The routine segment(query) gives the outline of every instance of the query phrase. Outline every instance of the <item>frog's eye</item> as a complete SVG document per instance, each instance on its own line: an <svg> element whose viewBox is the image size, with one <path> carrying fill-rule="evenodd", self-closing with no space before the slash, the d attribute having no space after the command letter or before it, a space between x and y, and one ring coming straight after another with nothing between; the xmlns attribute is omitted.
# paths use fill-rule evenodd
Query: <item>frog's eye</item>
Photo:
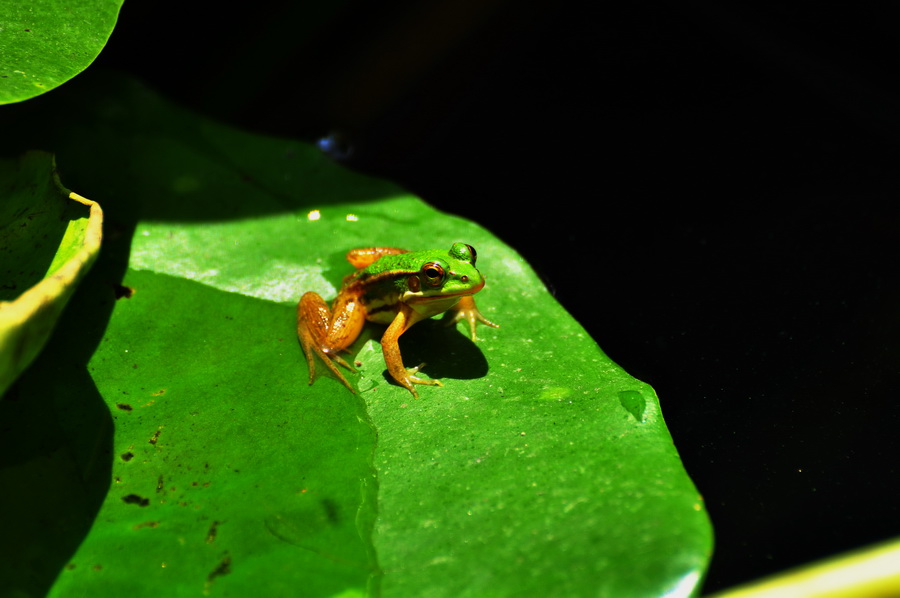
<svg viewBox="0 0 900 598"><path fill-rule="evenodd" d="M446 276L446 272L444 266L438 262L428 262L422 266L419 277L422 283L426 287L438 287L442 285Z"/></svg>
<svg viewBox="0 0 900 598"><path fill-rule="evenodd" d="M468 262L474 266L476 262L477 254L474 248L470 245L460 242L452 244L449 254L452 257L461 261Z"/></svg>

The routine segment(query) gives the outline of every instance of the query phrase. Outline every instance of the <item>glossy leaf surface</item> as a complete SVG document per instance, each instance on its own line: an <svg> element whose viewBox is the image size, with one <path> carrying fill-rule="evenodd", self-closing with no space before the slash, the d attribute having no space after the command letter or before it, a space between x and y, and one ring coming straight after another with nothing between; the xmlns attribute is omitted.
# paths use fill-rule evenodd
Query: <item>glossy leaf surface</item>
<svg viewBox="0 0 900 598"><path fill-rule="evenodd" d="M387 182L348 172L305 143L251 136L178 111L136 84L106 81L105 100L96 103L86 87L76 122L93 133L78 152L61 144L58 159L86 191L98 190L117 223L115 237L77 298L77 312L17 387L12 416L26 418L36 395L59 403L74 394L95 417L93 423L57 421L77 448L86 428L114 423L107 445L68 453L84 479L112 479L108 491L98 482L84 490L84 503L99 511L71 554L57 550L58 575L50 595L72 596L88 590L117 595L259 595L380 596L634 596L687 595L694 590L708 562L712 534L701 500L682 467L652 389L621 371L554 300L520 256L477 225L437 211ZM478 342L436 320L420 323L400 339L406 365L426 362L425 375L443 380L444 388L421 387L419 401L387 379L375 325L350 349L360 366L354 395L328 374L307 386L308 370L295 336L295 305L302 291L315 290L330 300L350 268L342 255L353 246L390 245L412 248L448 247L457 240L476 246L487 286L476 298L482 311L502 328L480 328ZM71 359L70 380L47 378L69 334L84 340ZM41 466L34 450L13 449L28 473ZM34 550L46 549L31 535Z"/></svg>

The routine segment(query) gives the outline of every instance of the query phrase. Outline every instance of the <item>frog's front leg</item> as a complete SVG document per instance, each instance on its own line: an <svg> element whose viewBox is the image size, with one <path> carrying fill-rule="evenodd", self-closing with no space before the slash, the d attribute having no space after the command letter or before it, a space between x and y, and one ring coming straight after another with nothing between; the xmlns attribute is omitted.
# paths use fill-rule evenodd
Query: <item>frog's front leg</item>
<svg viewBox="0 0 900 598"><path fill-rule="evenodd" d="M365 315L361 305L352 298L339 295L331 309L316 292L307 292L302 296L298 306L298 336L308 363L310 375L309 384L313 384L315 371L314 355L319 357L324 363L351 392L356 392L335 364L336 363L352 371L356 371L338 354L354 342L361 332L365 319Z"/></svg>
<svg viewBox="0 0 900 598"><path fill-rule="evenodd" d="M453 325L461 320L467 321L470 331L470 336L473 341L477 340L476 333L476 326L478 322L494 328L499 328L499 325L490 321L482 315L476 305L473 296L464 296L459 300L455 306L447 310L442 320L447 326Z"/></svg>
<svg viewBox="0 0 900 598"><path fill-rule="evenodd" d="M420 314L405 304L401 304L398 313L383 335L381 342L384 359L390 374L396 381L410 391L417 400L418 396L413 384L420 384L442 386L441 381L418 378L414 375L423 365L408 369L403 364L398 342L399 337L414 324L424 318Z"/></svg>

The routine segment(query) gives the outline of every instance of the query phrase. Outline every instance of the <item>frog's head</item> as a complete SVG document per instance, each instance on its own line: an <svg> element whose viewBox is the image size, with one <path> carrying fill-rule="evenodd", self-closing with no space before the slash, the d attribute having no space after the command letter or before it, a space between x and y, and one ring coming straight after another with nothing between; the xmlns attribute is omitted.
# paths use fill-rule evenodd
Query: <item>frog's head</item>
<svg viewBox="0 0 900 598"><path fill-rule="evenodd" d="M419 256L421 264L417 272L406 279L407 289L402 300L419 311L428 311L436 314L446 310L458 301L460 297L474 294L481 290L486 282L475 266L477 254L472 246L459 242L453 244L449 251L422 252Z"/></svg>

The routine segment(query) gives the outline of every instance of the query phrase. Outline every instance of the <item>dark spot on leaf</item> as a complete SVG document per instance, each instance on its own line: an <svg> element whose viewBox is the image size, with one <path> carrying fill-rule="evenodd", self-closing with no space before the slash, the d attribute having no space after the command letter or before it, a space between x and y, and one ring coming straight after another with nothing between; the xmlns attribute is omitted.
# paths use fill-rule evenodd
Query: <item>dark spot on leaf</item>
<svg viewBox="0 0 900 598"><path fill-rule="evenodd" d="M116 300L117 299L125 298L127 299L132 297L135 292L134 288L118 284L112 284Z"/></svg>
<svg viewBox="0 0 900 598"><path fill-rule="evenodd" d="M132 406L128 404L124 403L117 403L116 407L121 410L126 411L132 411Z"/></svg>
<svg viewBox="0 0 900 598"><path fill-rule="evenodd" d="M206 538L206 544L212 544L215 540L217 533L217 529L220 523L219 521L213 521L208 531Z"/></svg>
<svg viewBox="0 0 900 598"><path fill-rule="evenodd" d="M65 566L66 570L73 570L76 568L76 564L74 563L70 563Z"/></svg>
<svg viewBox="0 0 900 598"><path fill-rule="evenodd" d="M223 559L220 563L208 576L207 581L211 582L217 577L229 574L231 573L231 560L230 556L226 553Z"/></svg>
<svg viewBox="0 0 900 598"><path fill-rule="evenodd" d="M147 527L152 528L156 528L160 525L158 521L148 521L141 523L137 524L132 528L136 530Z"/></svg>
<svg viewBox="0 0 900 598"><path fill-rule="evenodd" d="M157 430L149 440L148 442L153 445L155 445L156 444L161 433L161 430Z"/></svg>
<svg viewBox="0 0 900 598"><path fill-rule="evenodd" d="M103 570L102 569L102 565L98 564L96 564L92 566L92 570L97 571Z"/></svg>
<svg viewBox="0 0 900 598"><path fill-rule="evenodd" d="M161 473L158 477L157 483L156 490L157 493L161 492L164 488L164 479L162 474Z"/></svg>
<svg viewBox="0 0 900 598"><path fill-rule="evenodd" d="M141 497L135 494L130 494L122 497L123 502L127 504L137 504L138 506L145 507L149 505L149 499Z"/></svg>
<svg viewBox="0 0 900 598"><path fill-rule="evenodd" d="M123 461L130 461L134 456L134 454L130 452L125 452L127 453L123 453L120 457Z"/></svg>
<svg viewBox="0 0 900 598"><path fill-rule="evenodd" d="M324 499L320 501L322 507L325 512L326 516L330 523L337 525L340 520L337 503L330 499Z"/></svg>

